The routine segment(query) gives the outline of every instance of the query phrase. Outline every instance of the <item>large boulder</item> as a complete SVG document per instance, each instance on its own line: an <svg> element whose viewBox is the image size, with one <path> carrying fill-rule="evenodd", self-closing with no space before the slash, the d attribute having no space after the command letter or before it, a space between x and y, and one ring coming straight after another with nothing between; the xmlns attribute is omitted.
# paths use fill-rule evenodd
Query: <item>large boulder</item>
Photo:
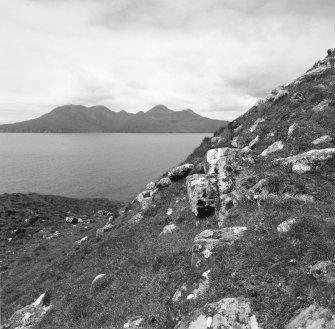
<svg viewBox="0 0 335 329"><path fill-rule="evenodd" d="M197 268L205 266L206 267L211 261L210 259L213 254L214 249L219 246L225 245L229 245L233 244L236 240L242 237L244 233L247 229L246 227L225 227L227 228L216 229L212 230L208 229L200 233L194 238L192 252L192 266Z"/></svg>
<svg viewBox="0 0 335 329"><path fill-rule="evenodd" d="M333 313L329 310L317 305L312 305L304 309L285 326L285 329L335 329L335 317Z"/></svg>
<svg viewBox="0 0 335 329"><path fill-rule="evenodd" d="M194 165L192 164L188 163L177 167L175 167L168 173L168 177L173 181L174 180L178 180L185 177L194 169Z"/></svg>
<svg viewBox="0 0 335 329"><path fill-rule="evenodd" d="M316 149L293 156L285 158L281 158L274 160L274 163L280 165L287 166L294 172L301 174L312 171L314 167L321 163L334 158L335 156L335 148L327 148L325 149Z"/></svg>
<svg viewBox="0 0 335 329"><path fill-rule="evenodd" d="M215 178L208 177L203 174L195 174L187 177L186 182L188 196L191 207L192 212L198 217L202 217L211 215L215 213L216 203L218 196L216 180Z"/></svg>
<svg viewBox="0 0 335 329"><path fill-rule="evenodd" d="M260 329L257 322L256 316L252 314L249 300L244 298L224 298L217 302L208 304L190 314L178 323L175 329L209 329L207 328L216 329Z"/></svg>
<svg viewBox="0 0 335 329"><path fill-rule="evenodd" d="M216 149L212 149L207 152L207 174L216 178L217 182L219 198L218 207L218 220L219 226L222 226L224 221L228 214L229 210L235 206L240 196L237 190L237 186L240 179L250 174L248 167L254 163L253 157L250 153L240 149L228 148L218 148Z"/></svg>
<svg viewBox="0 0 335 329"><path fill-rule="evenodd" d="M18 310L13 314L3 328L10 329L31 329L36 327L41 321L45 315L51 308L50 302L46 295L47 294L41 294L35 302L23 308Z"/></svg>

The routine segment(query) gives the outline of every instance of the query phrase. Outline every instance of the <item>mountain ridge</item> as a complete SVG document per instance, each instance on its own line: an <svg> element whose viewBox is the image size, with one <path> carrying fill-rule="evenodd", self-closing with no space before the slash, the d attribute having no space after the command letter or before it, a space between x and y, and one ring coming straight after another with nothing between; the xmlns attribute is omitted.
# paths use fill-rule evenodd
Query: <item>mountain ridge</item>
<svg viewBox="0 0 335 329"><path fill-rule="evenodd" d="M227 125L227 121L210 119L199 115L189 109L178 111L174 111L161 104L153 107L146 112L140 111L135 114L124 111L116 112L103 105L98 105L87 107L83 105L76 105L70 104L54 108L49 112L37 118L16 123L0 125L0 132L21 132L64 133L106 132L139 133L194 133L213 132L218 129Z"/></svg>

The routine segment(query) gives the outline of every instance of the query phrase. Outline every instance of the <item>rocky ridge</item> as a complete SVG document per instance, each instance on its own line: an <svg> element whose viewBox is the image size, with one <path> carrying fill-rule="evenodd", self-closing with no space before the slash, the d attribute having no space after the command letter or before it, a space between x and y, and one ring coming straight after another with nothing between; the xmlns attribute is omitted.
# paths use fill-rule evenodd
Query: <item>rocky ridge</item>
<svg viewBox="0 0 335 329"><path fill-rule="evenodd" d="M310 70L290 84L276 88L247 112L203 142L188 158L185 163L172 169L156 182L152 182L126 207L119 217L112 220L113 229L99 231L100 244L96 246L121 257L114 265L120 269L109 268L108 280L104 274L91 279L90 283L104 282L100 291L90 295L92 306L98 299L109 305L109 311L104 307L98 317L105 328L146 328L205 329L210 328L273 329L312 329L333 328L335 321L334 283L335 279L335 243L333 237L335 230L334 205L335 191L335 148L333 142L335 135L335 49L330 49L326 58L316 63ZM76 328L84 323L85 317L77 319ZM52 328L54 317L44 328ZM86 328L94 328L92 323Z"/></svg>

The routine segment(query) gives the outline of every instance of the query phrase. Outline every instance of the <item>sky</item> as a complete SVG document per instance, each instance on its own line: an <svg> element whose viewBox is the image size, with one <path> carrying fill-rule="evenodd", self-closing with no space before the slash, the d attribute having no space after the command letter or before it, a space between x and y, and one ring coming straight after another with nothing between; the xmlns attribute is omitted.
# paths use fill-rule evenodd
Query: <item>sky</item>
<svg viewBox="0 0 335 329"><path fill-rule="evenodd" d="M331 0L0 0L0 123L17 122L37 117L63 104L104 105L115 111L124 110L135 113L141 110L145 111L157 104L163 104L174 110L190 108L202 115L215 119L232 120L247 111L256 101L278 86L290 82L311 67L316 61L325 57L327 48L335 47L335 1Z"/></svg>

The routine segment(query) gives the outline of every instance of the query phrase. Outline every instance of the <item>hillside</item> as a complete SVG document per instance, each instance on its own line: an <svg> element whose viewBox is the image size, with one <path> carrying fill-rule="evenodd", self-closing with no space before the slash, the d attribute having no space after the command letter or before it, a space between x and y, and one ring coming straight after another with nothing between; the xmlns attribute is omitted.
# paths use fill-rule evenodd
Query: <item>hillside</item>
<svg viewBox="0 0 335 329"><path fill-rule="evenodd" d="M117 112L112 111L104 106L97 106L87 107L80 105L66 105L54 109L50 112L38 118L18 123L0 125L0 132L23 132L46 133L74 133L97 132L142 133L194 133L213 132L222 127L227 125L226 121L208 119L197 114L191 110L173 111L162 105L158 105L146 112L141 111L135 114L129 113L125 111Z"/></svg>
<svg viewBox="0 0 335 329"><path fill-rule="evenodd" d="M64 248L56 257L50 255L47 266L33 268L24 260L47 256L43 248L29 248L30 240L48 247L48 240L43 240L37 232L26 242L18 237L6 243L6 266L3 270L3 315L7 323L6 328L30 328L117 329L121 328L168 329L335 329L335 145L335 97L334 92L335 70L335 49L331 49L326 57L293 82L275 89L243 115L216 132L212 138L206 138L181 165L172 169L156 182L149 182L145 190L108 222L110 229L101 229L81 242ZM63 231L63 236L54 238L59 244L75 230L84 230L79 226ZM26 245L19 258L15 253L22 248ZM80 238L88 235L82 231Z"/></svg>

